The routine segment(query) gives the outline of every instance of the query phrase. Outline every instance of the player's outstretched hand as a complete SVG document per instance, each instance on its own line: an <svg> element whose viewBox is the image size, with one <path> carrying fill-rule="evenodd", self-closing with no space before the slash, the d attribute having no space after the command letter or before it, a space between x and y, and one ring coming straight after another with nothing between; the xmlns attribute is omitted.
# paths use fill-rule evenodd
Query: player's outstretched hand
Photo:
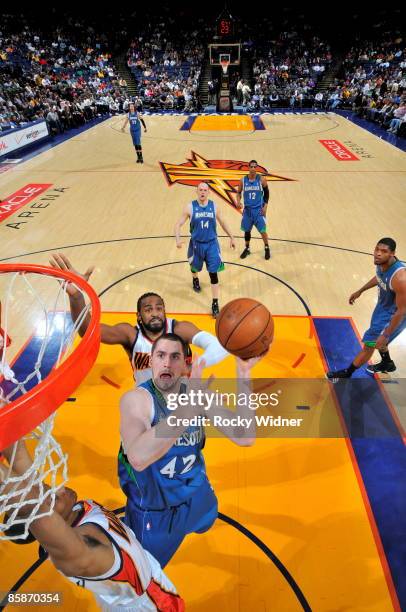
<svg viewBox="0 0 406 612"><path fill-rule="evenodd" d="M54 253L49 261L50 265L55 269L66 270L73 273L82 278L87 282L94 270L94 266L89 267L84 274L80 273L74 269L70 261L64 254L60 253ZM72 283L68 283L67 288L67 293L70 295L74 295L79 291Z"/></svg>
<svg viewBox="0 0 406 612"><path fill-rule="evenodd" d="M349 304L352 305L353 305L356 300L361 296L361 292L359 291L357 291L350 295L349 300Z"/></svg>
<svg viewBox="0 0 406 612"><path fill-rule="evenodd" d="M236 357L237 368L239 376L249 376L252 369L263 357L266 353L259 356L251 358L246 360Z"/></svg>
<svg viewBox="0 0 406 612"><path fill-rule="evenodd" d="M236 248L236 244L233 236L232 238L231 236L230 241L230 248L234 249Z"/></svg>
<svg viewBox="0 0 406 612"><path fill-rule="evenodd" d="M176 247L179 249L183 247L184 243L184 241L176 241Z"/></svg>

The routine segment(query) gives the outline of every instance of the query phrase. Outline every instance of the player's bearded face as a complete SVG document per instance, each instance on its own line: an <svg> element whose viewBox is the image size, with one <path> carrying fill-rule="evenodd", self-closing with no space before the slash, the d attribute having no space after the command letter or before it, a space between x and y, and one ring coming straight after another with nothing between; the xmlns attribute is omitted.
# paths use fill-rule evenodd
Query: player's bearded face
<svg viewBox="0 0 406 612"><path fill-rule="evenodd" d="M155 315L151 318L146 319L142 316L141 318L143 326L146 330L153 333L157 333L163 331L165 327L165 315L162 319L160 315Z"/></svg>
<svg viewBox="0 0 406 612"><path fill-rule="evenodd" d="M141 309L140 317L143 327L148 331L154 334L162 332L165 328L166 322L166 317L165 308L163 302L159 300L154 301L153 297L150 302L144 305Z"/></svg>

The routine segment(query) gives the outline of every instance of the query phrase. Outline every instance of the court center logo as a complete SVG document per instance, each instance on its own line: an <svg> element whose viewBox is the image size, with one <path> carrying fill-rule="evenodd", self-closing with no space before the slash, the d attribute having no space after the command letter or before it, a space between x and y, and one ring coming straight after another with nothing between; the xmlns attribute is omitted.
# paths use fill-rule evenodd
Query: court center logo
<svg viewBox="0 0 406 612"><path fill-rule="evenodd" d="M249 171L249 161L227 160L208 160L197 153L192 151L190 156L185 163L179 164L160 162L161 168L170 187L176 183L183 185L197 187L199 183L204 182L227 203L236 208L236 201L237 187L242 177L246 176ZM258 165L257 171L266 178L267 181L293 181L294 179L283 177L269 172L265 167Z"/></svg>

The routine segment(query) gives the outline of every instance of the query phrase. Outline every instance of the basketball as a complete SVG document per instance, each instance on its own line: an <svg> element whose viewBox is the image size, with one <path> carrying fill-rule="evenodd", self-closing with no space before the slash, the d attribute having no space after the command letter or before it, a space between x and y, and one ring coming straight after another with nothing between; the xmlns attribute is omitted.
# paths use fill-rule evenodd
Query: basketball
<svg viewBox="0 0 406 612"><path fill-rule="evenodd" d="M243 359L247 359L259 356L266 352L272 342L274 334L274 325L271 313L264 305L256 300L249 298L240 298L231 301L222 308L216 321L216 334L221 345L229 352L234 355Z"/></svg>

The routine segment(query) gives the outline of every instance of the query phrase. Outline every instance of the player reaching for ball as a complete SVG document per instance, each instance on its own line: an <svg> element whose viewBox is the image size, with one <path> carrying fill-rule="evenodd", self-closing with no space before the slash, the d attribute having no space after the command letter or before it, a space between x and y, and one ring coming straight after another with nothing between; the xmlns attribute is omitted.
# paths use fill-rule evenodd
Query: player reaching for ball
<svg viewBox="0 0 406 612"><path fill-rule="evenodd" d="M244 233L245 241L245 248L241 254L241 259L245 259L250 253L251 227L255 226L260 233L264 243L265 249L265 259L269 260L271 256L266 225L266 216L269 197L269 190L267 182L265 178L256 172L258 164L256 160L249 161L249 174L241 179L240 183L237 189L237 207L243 210L241 229ZM240 199L243 194L244 206L242 204Z"/></svg>
<svg viewBox="0 0 406 612"><path fill-rule="evenodd" d="M174 332L180 336L184 342L192 344L204 350L203 357L207 365L214 365L226 358L228 354L220 344L217 338L208 332L201 330L189 321L178 321L166 316L164 299L154 292L148 292L139 297L137 301L137 325L133 326L127 322L110 325L102 323L100 327L101 335L101 342L110 345L121 345L129 358L134 373L134 377L138 385L151 377L150 359L152 343L164 333L169 332ZM70 282L67 286L67 292L69 296L71 315L75 323L85 306L83 294ZM76 271L67 257L61 254L53 254L50 265L56 269L68 270L88 281L93 271L91 266L83 275ZM82 337L90 323L90 313L79 328L79 333ZM189 350L187 366L190 366L191 351Z"/></svg>
<svg viewBox="0 0 406 612"><path fill-rule="evenodd" d="M224 264L222 260L217 234L217 220L230 239L230 247L234 250L235 244L233 236L225 221L222 217L215 203L209 199L209 186L203 182L197 186L197 198L187 205L175 226L176 247L181 248L183 244L180 237L181 226L190 218L190 227L191 237L188 249L188 257L193 279L193 290L197 292L201 291L198 275L205 263L210 278L212 297L212 314L215 319L219 313L219 305L218 300L219 296L218 273L224 269Z"/></svg>
<svg viewBox="0 0 406 612"><path fill-rule="evenodd" d="M126 516L125 521L132 529L141 543L164 567L174 554L188 533L204 533L211 527L217 517L217 499L207 477L202 451L205 443L204 421L201 425L202 416L211 417L213 413L223 421L218 427L231 441L240 446L250 446L254 443L256 430L252 411L248 405L238 402L234 411L218 405L206 412L206 403L199 404L192 401L192 391L208 391L201 379L205 360L194 361L190 379L183 379L186 355L186 345L177 334L165 334L154 342L151 356L152 378L123 396L120 403L121 421L120 426L122 445L119 456L119 474L121 486L127 497ZM250 394L251 369L261 358L246 360L237 359L237 378L239 393ZM170 410L167 404L180 393L184 399L175 410ZM241 425L234 424L236 417Z"/></svg>

